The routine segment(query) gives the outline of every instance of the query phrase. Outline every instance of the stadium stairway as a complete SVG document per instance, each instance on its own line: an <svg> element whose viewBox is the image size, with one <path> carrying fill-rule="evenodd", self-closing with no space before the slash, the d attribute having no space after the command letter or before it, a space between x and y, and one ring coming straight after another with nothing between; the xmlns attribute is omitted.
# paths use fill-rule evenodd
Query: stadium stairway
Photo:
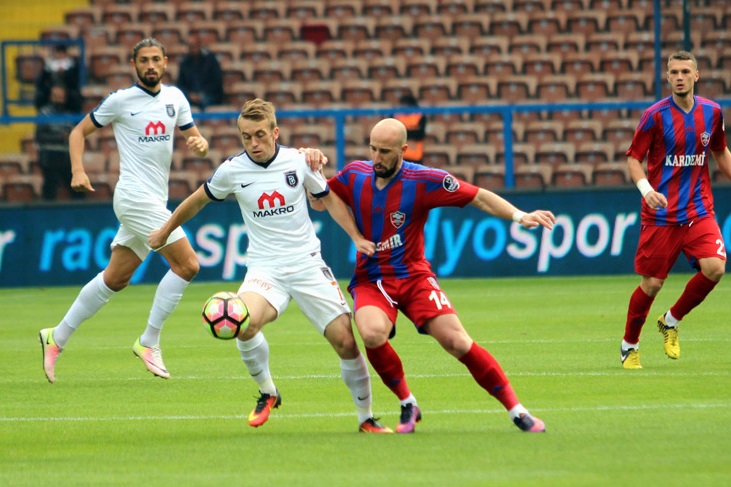
<svg viewBox="0 0 731 487"><path fill-rule="evenodd" d="M39 40L42 30L51 26L64 24L64 13L71 9L88 5L88 0L19 0L14 2L0 1L0 40ZM12 124L10 125L0 125L0 153L15 153L20 152L20 142L23 137L33 132L33 124ZM15 76L15 59L7 59L8 88L11 93L17 92L19 88ZM13 107L12 115L34 115L36 110L32 107Z"/></svg>

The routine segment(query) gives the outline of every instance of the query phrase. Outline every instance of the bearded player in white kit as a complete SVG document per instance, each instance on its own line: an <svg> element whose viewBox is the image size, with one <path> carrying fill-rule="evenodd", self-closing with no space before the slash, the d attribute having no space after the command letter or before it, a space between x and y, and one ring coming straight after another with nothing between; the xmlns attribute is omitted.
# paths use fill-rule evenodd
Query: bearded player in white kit
<svg viewBox="0 0 731 487"><path fill-rule="evenodd" d="M313 171L298 150L277 145L279 132L273 104L256 98L245 103L237 123L246 151L226 160L203 185L176 208L168 222L150 235L149 244L155 249L211 201L222 201L232 193L239 204L249 240L245 278L238 291L250 312L248 327L237 336L237 347L250 375L258 385L260 396L248 419L250 426L258 427L266 422L272 409L281 405L281 396L272 379L269 367L269 346L261 330L264 325L275 320L293 299L315 327L330 343L340 358L341 376L350 391L358 413L359 431L369 433L393 433L390 429L379 424L371 412L371 383L366 361L359 349L351 328L350 309L334 276L320 254L320 244L308 212L307 191L322 198L332 217L350 236L359 252L372 256L376 244L365 239L357 229L350 210L330 189L321 173Z"/></svg>
<svg viewBox="0 0 731 487"><path fill-rule="evenodd" d="M75 127L69 137L72 168L72 189L76 191L94 191L82 163L85 138L99 128L111 123L120 154L120 176L114 192L113 208L121 226L111 244L112 251L108 266L84 286L58 326L40 330L44 371L49 382L55 382L55 363L70 337L82 322L94 315L114 295L129 285L133 274L150 252L147 240L150 232L164 223L172 213L167 209L169 175L172 158L175 126L179 128L187 140L187 148L196 155L206 156L209 145L194 123L188 101L178 88L160 83L168 64L164 46L158 41L148 37L134 46L131 63L136 71L138 80L134 86L113 92L106 98ZM133 352L155 376L167 379L170 375L163 362L159 344L162 325L178 304L186 287L199 270L198 258L181 228L174 232L155 250L165 258L170 268L158 285L144 332L134 343Z"/></svg>

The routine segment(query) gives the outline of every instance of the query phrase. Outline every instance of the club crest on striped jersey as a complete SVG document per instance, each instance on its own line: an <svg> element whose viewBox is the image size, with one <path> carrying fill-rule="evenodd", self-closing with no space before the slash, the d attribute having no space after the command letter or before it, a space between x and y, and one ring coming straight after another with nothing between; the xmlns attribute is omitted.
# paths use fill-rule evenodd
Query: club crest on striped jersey
<svg viewBox="0 0 731 487"><path fill-rule="evenodd" d="M460 186L459 182L456 178L449 174L447 174L443 180L443 186L446 191L450 192L454 192L458 190Z"/></svg>
<svg viewBox="0 0 731 487"><path fill-rule="evenodd" d="M172 118L173 117L175 116L175 108L173 104L166 104L166 111L168 116Z"/></svg>
<svg viewBox="0 0 731 487"><path fill-rule="evenodd" d="M285 173L284 174L286 183L291 187L296 187L298 183L298 178L296 172L297 171L290 171Z"/></svg>
<svg viewBox="0 0 731 487"><path fill-rule="evenodd" d="M703 132L701 135L701 142L704 147L709 146L707 145L711 142L710 141L711 134L707 132Z"/></svg>
<svg viewBox="0 0 731 487"><path fill-rule="evenodd" d="M399 228L405 223L406 216L403 212L399 211L397 211L390 214L390 220L393 226L398 229Z"/></svg>

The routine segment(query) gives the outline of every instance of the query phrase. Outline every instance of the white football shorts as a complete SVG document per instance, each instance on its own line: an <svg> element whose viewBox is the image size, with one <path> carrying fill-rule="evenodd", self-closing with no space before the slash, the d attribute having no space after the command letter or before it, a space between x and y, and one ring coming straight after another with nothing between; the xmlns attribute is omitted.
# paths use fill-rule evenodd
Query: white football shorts
<svg viewBox="0 0 731 487"><path fill-rule="evenodd" d="M112 249L118 244L129 248L143 261L152 249L148 243L148 237L152 231L161 227L169 218L172 212L161 203L147 199L133 198L120 193L114 195L113 206L115 214L120 223L120 227L111 244ZM184 230L178 226L170 235L165 246L186 237Z"/></svg>
<svg viewBox="0 0 731 487"><path fill-rule="evenodd" d="M351 309L345 298L343 293L331 270L319 254L308 256L307 261L296 266L285 266L269 267L259 266L248 269L238 292L253 292L262 296L275 308L279 317L285 311L291 299L295 300L300 309L320 333L324 335L325 327L341 314L350 313Z"/></svg>

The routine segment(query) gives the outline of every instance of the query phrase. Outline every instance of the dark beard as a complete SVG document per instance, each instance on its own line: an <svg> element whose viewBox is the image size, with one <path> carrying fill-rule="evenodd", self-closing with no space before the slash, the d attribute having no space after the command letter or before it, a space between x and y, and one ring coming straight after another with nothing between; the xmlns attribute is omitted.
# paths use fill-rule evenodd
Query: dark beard
<svg viewBox="0 0 731 487"><path fill-rule="evenodd" d="M161 79L162 78L149 79L145 77L138 77L139 80L145 87L150 88L154 88L160 83Z"/></svg>
<svg viewBox="0 0 731 487"><path fill-rule="evenodd" d="M378 173L374 167L374 172L377 178L388 179L395 173L398 168L398 165L395 165L395 166L381 173Z"/></svg>

